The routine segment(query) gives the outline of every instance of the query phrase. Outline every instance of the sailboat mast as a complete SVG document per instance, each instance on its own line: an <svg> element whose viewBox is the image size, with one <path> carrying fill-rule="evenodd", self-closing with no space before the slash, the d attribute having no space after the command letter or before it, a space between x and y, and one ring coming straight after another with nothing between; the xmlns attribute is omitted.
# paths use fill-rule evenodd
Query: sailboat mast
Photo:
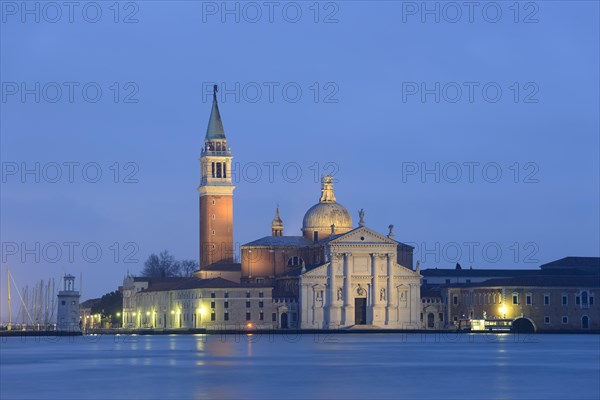
<svg viewBox="0 0 600 400"><path fill-rule="evenodd" d="M10 328L12 324L11 302L10 282L10 272L8 268L6 269L7 277L7 290L8 310L8 327L10 330Z"/></svg>

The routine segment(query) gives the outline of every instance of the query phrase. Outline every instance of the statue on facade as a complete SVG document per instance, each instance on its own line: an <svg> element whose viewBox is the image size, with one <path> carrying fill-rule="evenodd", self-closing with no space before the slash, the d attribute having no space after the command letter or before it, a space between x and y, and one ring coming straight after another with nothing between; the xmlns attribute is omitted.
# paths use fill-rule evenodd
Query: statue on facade
<svg viewBox="0 0 600 400"><path fill-rule="evenodd" d="M342 288L338 288L337 295L337 300L342 300L343 296L343 290Z"/></svg>
<svg viewBox="0 0 600 400"><path fill-rule="evenodd" d="M359 226L365 226L364 215L364 209L361 208L358 212L359 214Z"/></svg>
<svg viewBox="0 0 600 400"><path fill-rule="evenodd" d="M388 228L389 228L388 238L389 238L393 239L394 237L394 225L390 224Z"/></svg>
<svg viewBox="0 0 600 400"><path fill-rule="evenodd" d="M386 299L386 297L385 288L381 288L380 293L380 301L385 301Z"/></svg>
<svg viewBox="0 0 600 400"><path fill-rule="evenodd" d="M365 294L365 289L360 286L360 285L359 283L357 290L357 294L361 296Z"/></svg>

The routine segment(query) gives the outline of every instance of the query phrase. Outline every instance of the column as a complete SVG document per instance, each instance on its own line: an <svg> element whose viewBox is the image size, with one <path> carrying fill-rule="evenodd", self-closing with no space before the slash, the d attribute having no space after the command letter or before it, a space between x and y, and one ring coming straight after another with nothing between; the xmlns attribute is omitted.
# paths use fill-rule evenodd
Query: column
<svg viewBox="0 0 600 400"><path fill-rule="evenodd" d="M378 269L378 265L377 261L379 254L375 253L371 253L371 261L372 269L371 267L372 277L372 325L381 324L383 321L383 316L382 307L380 299L381 295L380 289L380 285L378 277L379 274Z"/></svg>
<svg viewBox="0 0 600 400"><path fill-rule="evenodd" d="M343 253L343 267L344 279L343 296L344 300L343 309L343 323L346 327L354 324L354 305L352 304L351 289L352 291L351 273L349 263L349 258L351 255L351 253Z"/></svg>
<svg viewBox="0 0 600 400"><path fill-rule="evenodd" d="M386 324L389 325L393 323L394 307L392 300L393 292L392 293L393 287L393 271L392 267L393 265L393 261L394 253L386 253L387 269L387 276L386 299L387 303L386 304Z"/></svg>
<svg viewBox="0 0 600 400"><path fill-rule="evenodd" d="M409 295L407 299L408 303L407 305L409 309L409 318L410 324L418 329L420 325L417 319L417 315L419 315L420 310L421 302L417 306L419 309L415 308L415 304L418 302L413 301L416 293L416 283L409 283Z"/></svg>
<svg viewBox="0 0 600 400"><path fill-rule="evenodd" d="M311 305L311 324L314 329L315 324L316 314L315 308L316 306L316 293L314 285L312 285L311 288L311 300L312 298Z"/></svg>
<svg viewBox="0 0 600 400"><path fill-rule="evenodd" d="M300 315L299 318L299 328L302 329L308 326L310 321L309 318L309 285L301 282L299 289L299 302L298 306ZM312 304L312 309L314 309L314 304Z"/></svg>
<svg viewBox="0 0 600 400"><path fill-rule="evenodd" d="M328 309L328 328L338 328L340 324L341 311L339 303L337 299L337 285L336 272L337 264L339 259L337 253L332 253L332 255L328 271L329 285L327 293L328 293L328 297L326 302Z"/></svg>
<svg viewBox="0 0 600 400"><path fill-rule="evenodd" d="M372 305L375 306L378 304L378 289L377 269L377 265L376 261L377 255L376 253L372 253L370 254L371 258L372 288Z"/></svg>

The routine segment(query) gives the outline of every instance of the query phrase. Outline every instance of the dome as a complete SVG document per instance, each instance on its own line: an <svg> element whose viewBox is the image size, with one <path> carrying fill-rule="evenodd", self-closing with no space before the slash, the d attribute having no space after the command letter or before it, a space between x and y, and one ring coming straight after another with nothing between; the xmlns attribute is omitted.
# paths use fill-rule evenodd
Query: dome
<svg viewBox="0 0 600 400"><path fill-rule="evenodd" d="M352 229L352 219L347 209L339 203L318 203L309 209L306 213L303 220L303 230L325 230L329 233L331 230L331 225L335 225L335 229L336 233L342 233Z"/></svg>
<svg viewBox="0 0 600 400"><path fill-rule="evenodd" d="M336 234L347 232L352 229L352 219L350 214L347 209L336 201L333 191L333 179L329 176L325 176L322 181L322 191L320 202L309 209L304 216L302 229L304 237L311 239L321 239L331 235L331 225L334 225Z"/></svg>

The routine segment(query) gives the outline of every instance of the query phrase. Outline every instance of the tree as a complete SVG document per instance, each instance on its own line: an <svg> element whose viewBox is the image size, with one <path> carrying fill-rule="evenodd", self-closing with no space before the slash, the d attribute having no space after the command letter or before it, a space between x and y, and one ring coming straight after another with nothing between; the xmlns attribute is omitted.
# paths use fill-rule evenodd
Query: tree
<svg viewBox="0 0 600 400"><path fill-rule="evenodd" d="M142 272L141 271L142 276L152 278L179 276L179 266L174 257L165 250L158 255L154 254L151 254L145 263Z"/></svg>
<svg viewBox="0 0 600 400"><path fill-rule="evenodd" d="M179 261L166 250L157 255L153 253L147 259L141 272L142 276L150 278L173 277L191 277L193 272L199 268L198 263L192 260L185 260Z"/></svg>
<svg viewBox="0 0 600 400"><path fill-rule="evenodd" d="M101 314L105 317L121 312L123 303L122 302L122 293L119 291L113 291L102 296L99 302L93 306L92 306L91 310L92 314Z"/></svg>
<svg viewBox="0 0 600 400"><path fill-rule="evenodd" d="M180 261L180 275L186 277L191 277L195 271L199 270L199 265L196 261L192 260L184 260Z"/></svg>

